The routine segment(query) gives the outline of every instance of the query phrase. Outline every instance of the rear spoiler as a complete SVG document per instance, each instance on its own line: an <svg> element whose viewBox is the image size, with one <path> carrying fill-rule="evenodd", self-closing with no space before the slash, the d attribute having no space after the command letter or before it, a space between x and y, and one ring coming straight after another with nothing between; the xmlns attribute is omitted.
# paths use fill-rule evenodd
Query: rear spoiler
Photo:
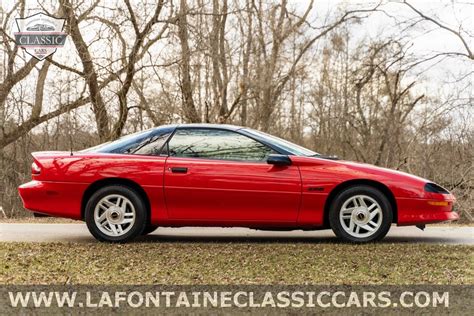
<svg viewBox="0 0 474 316"><path fill-rule="evenodd" d="M41 170L41 168L45 167L42 161L42 160L47 158L62 157L67 157L71 155L71 153L66 151L41 151L37 152L32 152L31 154L33 158L34 162L32 165L32 174L35 175L39 175ZM35 169L34 171L35 167L37 169L35 174Z"/></svg>
<svg viewBox="0 0 474 316"><path fill-rule="evenodd" d="M60 157L66 156L72 154L68 151L38 151L36 152L32 152L31 154L34 158L49 157L61 156Z"/></svg>

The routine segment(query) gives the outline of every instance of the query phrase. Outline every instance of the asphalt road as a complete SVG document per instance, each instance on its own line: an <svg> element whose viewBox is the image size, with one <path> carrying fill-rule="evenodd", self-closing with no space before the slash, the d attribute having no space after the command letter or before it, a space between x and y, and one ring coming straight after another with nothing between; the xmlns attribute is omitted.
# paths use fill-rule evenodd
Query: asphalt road
<svg viewBox="0 0 474 316"><path fill-rule="evenodd" d="M186 227L184 228L159 228L150 235L137 238L137 241L147 241L158 242L162 241L173 242L263 242L271 243L294 242L309 242L313 243L330 242L336 242L337 240L331 230L311 231L303 231L299 230L287 232L261 231L242 228L208 228ZM90 235L85 224L6 223L0 223L0 241L5 242L96 242L94 238ZM423 231L415 227L399 227L393 226L383 242L389 243L417 243L452 244L465 244L474 245L474 227L429 226Z"/></svg>

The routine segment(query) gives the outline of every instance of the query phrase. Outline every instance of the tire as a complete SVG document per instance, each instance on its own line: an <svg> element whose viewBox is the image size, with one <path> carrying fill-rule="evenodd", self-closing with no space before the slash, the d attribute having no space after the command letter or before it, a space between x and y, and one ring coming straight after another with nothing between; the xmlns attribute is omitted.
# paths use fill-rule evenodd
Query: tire
<svg viewBox="0 0 474 316"><path fill-rule="evenodd" d="M365 243L380 240L387 234L392 224L393 212L391 204L385 195L378 190L370 186L364 185L359 185L350 187L339 193L335 198L330 208L329 219L330 225L336 236L346 242L359 243Z"/></svg>
<svg viewBox="0 0 474 316"><path fill-rule="evenodd" d="M90 232L97 240L102 241L116 243L124 243L132 240L144 231L147 221L147 211L145 203L136 191L129 187L121 185L110 185L97 190L90 198L87 203L85 209L85 221Z"/></svg>
<svg viewBox="0 0 474 316"><path fill-rule="evenodd" d="M147 225L144 230L141 234L142 236L147 235L155 231L159 226L157 225Z"/></svg>

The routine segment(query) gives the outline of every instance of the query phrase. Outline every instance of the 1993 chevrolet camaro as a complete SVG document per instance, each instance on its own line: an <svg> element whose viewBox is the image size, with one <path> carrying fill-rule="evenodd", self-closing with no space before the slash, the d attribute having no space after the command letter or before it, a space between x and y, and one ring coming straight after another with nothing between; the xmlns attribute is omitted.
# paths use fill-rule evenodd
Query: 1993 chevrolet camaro
<svg viewBox="0 0 474 316"><path fill-rule="evenodd" d="M163 126L124 137L112 142L78 152L33 152L32 181L20 186L19 191L25 207L35 212L61 217L85 220L92 235L100 241L123 242L153 231L159 226L177 227L186 226L237 226L271 230L303 229L308 230L331 228L339 238L353 242L368 242L381 239L387 234L392 223L399 225L416 225L458 219L458 215L452 209L455 197L445 189L425 179L404 173L371 165L333 159L281 139L252 129L228 125L187 124Z"/></svg>

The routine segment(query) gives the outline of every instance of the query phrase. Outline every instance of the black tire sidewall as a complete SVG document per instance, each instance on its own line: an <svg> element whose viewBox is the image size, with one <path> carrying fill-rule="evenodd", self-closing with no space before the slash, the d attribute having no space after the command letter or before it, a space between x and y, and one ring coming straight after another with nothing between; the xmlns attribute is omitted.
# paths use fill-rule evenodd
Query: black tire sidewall
<svg viewBox="0 0 474 316"><path fill-rule="evenodd" d="M356 243L362 243L376 241L382 239L388 232L392 224L393 214L392 205L384 194L377 189L370 186L362 185L349 187L338 194L333 201L332 205L330 207L329 220L331 228L338 237L345 241ZM351 235L345 231L340 222L339 216L342 206L346 200L355 195L366 195L376 200L382 209L382 223L377 232L370 236L362 238L358 238Z"/></svg>
<svg viewBox="0 0 474 316"><path fill-rule="evenodd" d="M151 224L147 225L141 234L142 235L147 235L155 231L159 226L157 225L149 225Z"/></svg>
<svg viewBox="0 0 474 316"><path fill-rule="evenodd" d="M118 185L111 185L102 188L93 193L86 205L85 210L85 221L90 232L98 241L115 242L119 243L123 242L127 242L142 234L145 228L147 221L146 205L138 193L134 190L126 186ZM135 221L131 229L124 235L115 237L107 235L100 231L95 222L94 217L94 210L98 202L104 197L112 194L117 194L122 195L129 199L135 208Z"/></svg>

